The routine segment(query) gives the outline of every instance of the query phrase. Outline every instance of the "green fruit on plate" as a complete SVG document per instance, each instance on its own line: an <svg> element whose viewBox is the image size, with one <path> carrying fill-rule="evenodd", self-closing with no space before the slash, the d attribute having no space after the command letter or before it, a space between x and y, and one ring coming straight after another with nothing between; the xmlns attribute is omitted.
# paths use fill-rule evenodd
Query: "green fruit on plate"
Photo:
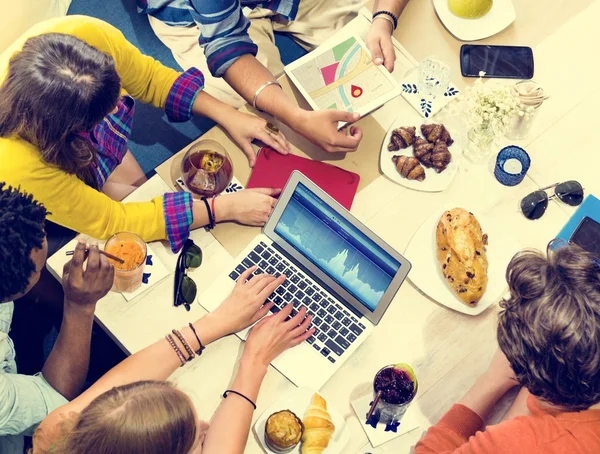
<svg viewBox="0 0 600 454"><path fill-rule="evenodd" d="M491 9L493 4L493 0L448 0L448 5L451 12L458 17L466 19L476 19L485 16Z"/></svg>

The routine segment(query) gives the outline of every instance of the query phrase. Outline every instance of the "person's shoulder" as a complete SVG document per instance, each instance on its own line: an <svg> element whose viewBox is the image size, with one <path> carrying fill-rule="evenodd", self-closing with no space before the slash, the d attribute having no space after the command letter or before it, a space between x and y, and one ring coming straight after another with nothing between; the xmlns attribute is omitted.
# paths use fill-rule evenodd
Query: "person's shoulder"
<svg viewBox="0 0 600 454"><path fill-rule="evenodd" d="M15 136L0 138L0 180L12 184L7 178L10 180L10 176L19 173L23 170L35 170L40 167L47 167L37 147L23 139Z"/></svg>
<svg viewBox="0 0 600 454"><path fill-rule="evenodd" d="M537 416L520 416L496 425L487 426L485 432L476 434L481 439L486 438L485 442L502 450L497 452L508 452L516 454L559 453L570 444L569 438L573 435L556 418L549 414L544 414Z"/></svg>
<svg viewBox="0 0 600 454"><path fill-rule="evenodd" d="M469 441L474 453L497 453L504 452L514 454L537 454L537 439L535 427L528 421L528 417L520 417L511 420L505 421L495 425L490 425L482 432L477 432Z"/></svg>
<svg viewBox="0 0 600 454"><path fill-rule="evenodd" d="M76 424L78 417L77 413L65 411L63 408L59 408L48 415L42 422L34 434L33 439L33 443L32 454L43 454L50 453L55 449L57 444L59 444L66 439Z"/></svg>
<svg viewBox="0 0 600 454"><path fill-rule="evenodd" d="M0 303L0 374L5 373L16 373L15 352L13 344L9 336L10 327L11 325L14 307L14 302L6 302L4 303Z"/></svg>

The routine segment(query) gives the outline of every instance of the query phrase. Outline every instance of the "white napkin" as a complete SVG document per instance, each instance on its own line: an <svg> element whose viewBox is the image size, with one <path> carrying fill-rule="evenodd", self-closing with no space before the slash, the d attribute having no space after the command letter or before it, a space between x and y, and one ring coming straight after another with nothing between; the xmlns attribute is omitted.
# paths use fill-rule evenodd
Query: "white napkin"
<svg viewBox="0 0 600 454"><path fill-rule="evenodd" d="M401 84L402 91L402 95L419 114L425 118L432 117L460 94L460 92L452 82L444 94L434 98L430 97L424 97L418 90L418 70L413 70L408 72Z"/></svg>
<svg viewBox="0 0 600 454"><path fill-rule="evenodd" d="M386 433L384 424L379 424L374 428L366 423L366 416L370 409L370 404L373 399L373 395L369 394L350 402L364 431L373 447L376 447L399 436L411 431L419 427L424 419L424 417L416 403L411 404L402 418L396 432L388 431Z"/></svg>
<svg viewBox="0 0 600 454"><path fill-rule="evenodd" d="M147 290L170 274L166 267L154 252L149 244L147 244L147 258L143 273L143 281L140 287L132 292L120 292L128 302Z"/></svg>

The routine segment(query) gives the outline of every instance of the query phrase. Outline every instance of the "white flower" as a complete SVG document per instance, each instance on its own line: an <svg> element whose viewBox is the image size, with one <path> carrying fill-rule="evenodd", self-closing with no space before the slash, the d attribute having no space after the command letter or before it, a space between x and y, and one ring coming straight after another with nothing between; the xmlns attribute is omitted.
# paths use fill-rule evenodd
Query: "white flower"
<svg viewBox="0 0 600 454"><path fill-rule="evenodd" d="M469 123L472 127L491 126L496 133L502 133L506 128L510 122L510 118L516 115L524 115L528 111L527 107L521 105L521 103L512 87L491 82L484 83L482 78L486 72L480 72L480 77L474 82L473 86L467 89L460 102L466 114Z"/></svg>

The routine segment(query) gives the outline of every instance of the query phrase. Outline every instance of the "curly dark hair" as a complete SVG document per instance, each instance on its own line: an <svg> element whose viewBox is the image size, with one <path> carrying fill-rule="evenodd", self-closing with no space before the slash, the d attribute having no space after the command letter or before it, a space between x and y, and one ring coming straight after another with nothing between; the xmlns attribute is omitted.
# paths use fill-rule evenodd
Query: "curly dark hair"
<svg viewBox="0 0 600 454"><path fill-rule="evenodd" d="M30 278L35 271L35 265L31 259L31 250L42 248L45 236L44 224L47 211L44 206L34 200L32 196L15 189L10 186L6 187L4 182L0 182L0 302L4 302L10 297L26 290Z"/></svg>
<svg viewBox="0 0 600 454"><path fill-rule="evenodd" d="M526 250L519 253L511 260L506 275L510 291L510 297L502 301L497 332L499 345L510 363L520 384L528 388L530 392L541 400L569 411L581 411L600 402L600 267L594 255L574 245L569 245L555 251L549 251L547 256L537 251Z"/></svg>

